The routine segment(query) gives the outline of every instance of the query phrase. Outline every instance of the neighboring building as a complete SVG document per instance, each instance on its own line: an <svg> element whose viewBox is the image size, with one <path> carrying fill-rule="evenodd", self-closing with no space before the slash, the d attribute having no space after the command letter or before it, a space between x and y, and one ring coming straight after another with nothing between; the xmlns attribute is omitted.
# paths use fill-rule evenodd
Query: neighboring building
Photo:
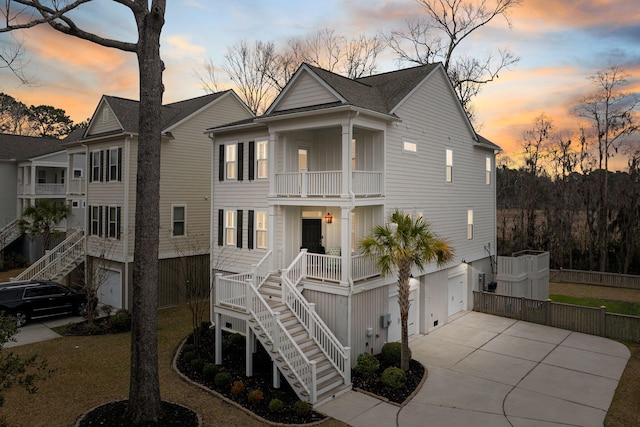
<svg viewBox="0 0 640 427"><path fill-rule="evenodd" d="M316 404L349 387L349 369L361 352L379 352L384 343L401 339L396 276L380 277L372 259L362 257L358 242L397 208L415 217L423 216L441 238L448 238L456 253L456 260L441 268L431 264L422 272L413 270L409 334L427 333L447 323L449 317L472 306L472 292L493 279L496 239L495 214L495 155L499 147L476 134L463 109L441 64L426 65L352 80L304 63L263 116L221 126L211 125L207 132L213 140L212 268L223 274L216 276L213 308L216 326L255 337L272 351L274 361L302 397ZM307 340L313 341L320 350L306 350ZM296 340L296 346L277 346L288 339ZM319 371L326 361L335 368Z"/></svg>
<svg viewBox="0 0 640 427"><path fill-rule="evenodd" d="M73 185L69 187L68 196L71 204L86 211L86 249L87 273L99 288L99 300L116 308L130 308L132 289L132 265L133 261L138 135L138 101L103 95L82 137L71 137L65 146L69 153L68 167L73 170ZM253 117L252 113L232 90L164 105L162 111L162 130L160 194L160 242L159 247L160 269L160 306L179 304L183 300L178 284L184 261L206 272L206 287L209 279L209 226L211 183L210 159L212 155L210 141L202 131L213 123L221 124ZM86 173L75 164L86 161ZM86 197L77 197L86 192Z"/></svg>
<svg viewBox="0 0 640 427"><path fill-rule="evenodd" d="M67 154L60 139L0 134L0 251L9 245L19 237L15 223L25 208L35 204L38 200L45 199L55 200L64 204L66 200ZM12 248L32 262L42 256L43 251L41 239L26 238ZM57 226L61 232L66 230L66 220Z"/></svg>

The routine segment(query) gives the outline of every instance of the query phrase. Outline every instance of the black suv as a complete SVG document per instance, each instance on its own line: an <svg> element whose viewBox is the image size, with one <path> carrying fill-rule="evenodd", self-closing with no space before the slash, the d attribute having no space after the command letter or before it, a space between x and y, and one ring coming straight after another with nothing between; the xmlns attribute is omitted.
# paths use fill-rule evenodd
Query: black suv
<svg viewBox="0 0 640 427"><path fill-rule="evenodd" d="M32 319L65 314L77 314L82 315L86 310L86 295L83 293L55 282L47 281L30 281L26 282L10 282L0 284L0 310L15 317L18 328L22 326Z"/></svg>

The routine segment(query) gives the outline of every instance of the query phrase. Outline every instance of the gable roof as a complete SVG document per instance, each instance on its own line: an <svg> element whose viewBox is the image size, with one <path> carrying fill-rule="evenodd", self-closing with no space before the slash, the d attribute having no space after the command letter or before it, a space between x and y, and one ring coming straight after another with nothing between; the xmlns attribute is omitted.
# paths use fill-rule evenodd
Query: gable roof
<svg viewBox="0 0 640 427"><path fill-rule="evenodd" d="M25 136L5 134L0 134L0 160L7 161L23 161L35 157L64 150L61 140L54 138L49 138Z"/></svg>
<svg viewBox="0 0 640 427"><path fill-rule="evenodd" d="M232 89L224 91L163 105L161 110L162 130L165 131L216 100L230 93L237 98ZM119 132L138 134L139 105L139 101L108 95L103 95L100 104L106 103L113 113L120 124L122 128ZM93 120L99 108L99 106L94 113ZM91 135L92 138L100 135Z"/></svg>
<svg viewBox="0 0 640 427"><path fill-rule="evenodd" d="M335 94L340 100L340 104L351 105L384 114L392 114L395 107L440 64L438 63L418 66L389 72L355 79L351 79L305 63L298 70L292 78L290 83L294 82L303 72L309 72L317 78ZM269 108L265 116L275 114L277 106L286 94L288 88L284 89ZM289 83L288 87L293 87Z"/></svg>

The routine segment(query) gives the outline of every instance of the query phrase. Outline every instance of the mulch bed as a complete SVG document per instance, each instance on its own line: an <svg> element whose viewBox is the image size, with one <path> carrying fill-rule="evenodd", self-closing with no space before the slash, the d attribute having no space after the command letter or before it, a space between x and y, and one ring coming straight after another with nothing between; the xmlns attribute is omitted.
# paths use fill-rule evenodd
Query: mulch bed
<svg viewBox="0 0 640 427"><path fill-rule="evenodd" d="M89 412L78 422L77 427L107 426L112 427L136 427L130 421L127 414L128 406L128 400L123 400L105 404L94 409ZM200 423L198 416L195 412L183 406L163 401L161 404L161 416L160 421L147 427L197 427Z"/></svg>
<svg viewBox="0 0 640 427"><path fill-rule="evenodd" d="M361 390L369 394L372 394L394 403L401 405L405 403L413 394L416 389L421 385L425 372L424 366L415 360L410 360L409 369L406 373L407 379L405 387L399 389L395 389L384 386L381 380L382 373L389 365L385 364L379 354L376 358L380 363L380 367L376 374L369 378L357 375L354 370L352 377L353 388Z"/></svg>

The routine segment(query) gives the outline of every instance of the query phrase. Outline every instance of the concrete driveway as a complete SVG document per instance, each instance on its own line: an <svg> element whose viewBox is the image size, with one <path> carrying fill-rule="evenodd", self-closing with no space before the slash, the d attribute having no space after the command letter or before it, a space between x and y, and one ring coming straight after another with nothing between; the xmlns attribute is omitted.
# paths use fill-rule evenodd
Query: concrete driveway
<svg viewBox="0 0 640 427"><path fill-rule="evenodd" d="M62 326L72 323L77 323L85 320L81 317L75 316L61 316L38 320L31 321L24 326L18 329L18 332L15 336L16 342L9 342L3 347L8 348L31 343L43 341L60 337L60 335L53 331L51 328Z"/></svg>
<svg viewBox="0 0 640 427"><path fill-rule="evenodd" d="M424 364L428 370L428 378L421 389L408 404L402 407L383 402L365 394L351 391L319 407L319 411L354 426L523 426L551 426L555 425L602 426L619 380L630 356L628 348L622 344L608 339L475 312L467 312L428 335L413 336L410 344L414 358Z"/></svg>

